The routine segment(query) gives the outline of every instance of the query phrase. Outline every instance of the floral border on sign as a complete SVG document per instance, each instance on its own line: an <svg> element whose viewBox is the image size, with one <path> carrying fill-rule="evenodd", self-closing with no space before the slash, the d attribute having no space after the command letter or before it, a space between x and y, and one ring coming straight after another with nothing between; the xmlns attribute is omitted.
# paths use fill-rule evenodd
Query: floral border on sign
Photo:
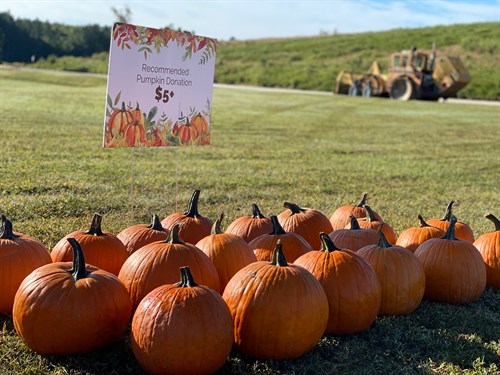
<svg viewBox="0 0 500 375"><path fill-rule="evenodd" d="M151 28L122 23L115 23L113 29L113 39L122 50L126 48L131 49L131 43L141 47L137 50L143 53L146 60L149 53L153 53L153 49L159 54L162 47L167 47L168 43L172 41L176 42L178 46L184 47L185 52L181 59L184 61L191 58L193 54L203 50L199 63L202 65L207 63L216 54L216 40L209 38L195 35L188 32L177 31L166 28L160 29Z"/></svg>

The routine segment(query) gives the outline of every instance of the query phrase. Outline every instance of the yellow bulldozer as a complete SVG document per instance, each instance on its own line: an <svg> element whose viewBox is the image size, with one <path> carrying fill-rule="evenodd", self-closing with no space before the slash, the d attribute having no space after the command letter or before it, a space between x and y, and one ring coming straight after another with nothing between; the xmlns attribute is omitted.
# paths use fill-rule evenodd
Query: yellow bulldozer
<svg viewBox="0 0 500 375"><path fill-rule="evenodd" d="M445 55L436 56L436 47L433 43L432 53L421 52L414 48L394 53L390 55L390 66L387 74L382 74L379 63L374 61L368 73L358 73L347 71L341 71L337 77L334 89L334 94L345 94L355 96L376 96L389 97L401 100L419 99L434 100L441 98L453 97L470 82L471 76L459 58Z"/></svg>

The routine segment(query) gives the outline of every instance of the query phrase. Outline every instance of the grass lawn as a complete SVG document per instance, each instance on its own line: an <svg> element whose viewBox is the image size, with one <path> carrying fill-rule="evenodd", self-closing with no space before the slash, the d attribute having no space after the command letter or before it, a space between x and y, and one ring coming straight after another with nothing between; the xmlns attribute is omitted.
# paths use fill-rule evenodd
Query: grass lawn
<svg viewBox="0 0 500 375"><path fill-rule="evenodd" d="M251 203L257 203L266 216L282 212L284 200L315 208L330 216L338 206L355 203L364 191L369 193L369 202L397 232L418 224L417 214L427 218L442 217L449 200L460 202L453 213L471 226L476 237L495 228L483 217L488 211L500 216L500 158L500 107L443 104L434 102L400 102L384 99L370 99L304 94L261 92L215 88L213 102L212 141L211 146L147 149L101 149L106 80L102 78L59 73L18 71L0 68L0 210L14 223L14 230L35 236L51 249L67 232L88 228L94 211L103 214L103 229L116 233L129 225L149 222L153 212L162 218L175 211L184 211L194 188L201 188L200 213L214 220L222 210L226 216L224 226L238 216L251 214ZM488 288L479 301L470 305L454 306L424 301L417 311L407 316L378 318L374 326L365 332L351 337L325 336L313 351L294 361L255 361L234 352L220 373L452 373L500 373L500 291ZM30 351L15 334L10 316L0 316L0 373L5 374L29 373L80 374L141 373L125 338L107 350L65 358L39 356Z"/></svg>

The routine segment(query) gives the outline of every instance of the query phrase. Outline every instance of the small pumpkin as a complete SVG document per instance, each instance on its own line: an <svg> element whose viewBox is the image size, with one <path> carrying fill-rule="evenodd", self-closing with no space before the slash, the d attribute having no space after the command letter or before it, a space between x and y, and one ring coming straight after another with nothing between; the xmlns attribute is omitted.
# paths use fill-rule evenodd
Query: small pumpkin
<svg viewBox="0 0 500 375"><path fill-rule="evenodd" d="M366 216L366 212L363 207L366 203L368 196L367 192L363 194L359 202L355 205L345 205L337 208L331 216L330 220L333 230L343 229L350 224L350 217L353 216L357 218L361 218ZM378 213L374 211L374 213L378 220L382 221L382 219Z"/></svg>
<svg viewBox="0 0 500 375"><path fill-rule="evenodd" d="M106 129L107 129L107 136L108 142L112 138L123 134L126 125L132 121L133 121L133 116L131 111L127 110L125 106L125 102L122 102L121 108L117 110L113 111L108 121Z"/></svg>
<svg viewBox="0 0 500 375"><path fill-rule="evenodd" d="M118 276L127 289L134 311L142 299L152 290L162 285L175 283L178 278L178 271L180 267L189 266L193 274L201 285L205 285L219 292L220 286L218 272L210 258L202 251L194 245L183 242L179 234L180 222L171 229L167 240L155 242L144 246L132 254L123 265Z"/></svg>
<svg viewBox="0 0 500 375"><path fill-rule="evenodd" d="M379 228L379 233L380 239L378 244L374 245L368 245L360 249L357 254L369 261L376 273L380 282L382 295L379 315L405 315L414 311L420 304L424 295L425 287L425 275L423 267L413 253L403 247L390 244L385 237L383 231Z"/></svg>
<svg viewBox="0 0 500 375"><path fill-rule="evenodd" d="M226 304L219 294L210 288L196 284L189 267L181 267L181 282L161 286L148 293L139 305L133 317L131 331L131 344L133 352L141 367L149 373L176 374L210 374L215 372L223 366L231 351L233 340L233 324L231 315Z"/></svg>
<svg viewBox="0 0 500 375"><path fill-rule="evenodd" d="M269 233L272 231L272 224L271 219L264 216L261 212L257 204L252 204L252 216L243 216L236 219L231 223L227 227L225 232L241 236L247 243L251 242L252 240L261 235Z"/></svg>
<svg viewBox="0 0 500 375"><path fill-rule="evenodd" d="M193 126L190 124L189 119L185 123L179 126L176 132L179 138L180 143L183 144L188 144L192 141L195 141L199 136L198 130Z"/></svg>
<svg viewBox="0 0 500 375"><path fill-rule="evenodd" d="M303 238L299 234L292 232L286 232L281 225L276 215L270 216L273 228L271 233L266 234L259 236L250 242L248 246L252 249L256 256L257 260L262 261L271 261L273 251L275 248L278 241L282 241L284 245L285 256L292 262L300 256L312 250L311 245Z"/></svg>
<svg viewBox="0 0 500 375"><path fill-rule="evenodd" d="M195 244L203 238L211 233L211 229L213 224L211 220L201 215L198 210L200 190L196 189L192 194L187 211L183 213L176 212L169 215L163 219L161 223L164 228L170 231L175 224L181 222L183 225L180 230L180 235L184 241L193 244Z"/></svg>
<svg viewBox="0 0 500 375"><path fill-rule="evenodd" d="M126 247L129 255L147 244L158 241L165 240L168 236L168 231L163 228L157 215L153 214L151 224L140 224L131 226L121 231L117 236Z"/></svg>
<svg viewBox="0 0 500 375"><path fill-rule="evenodd" d="M404 247L414 253L417 247L421 244L427 240L431 238L439 238L443 237L445 233L442 229L432 226L425 222L425 221L421 215L418 215L418 219L421 224L417 227L411 227L404 230L399 236L396 242L396 245Z"/></svg>
<svg viewBox="0 0 500 375"><path fill-rule="evenodd" d="M328 301L322 286L310 272L300 266L288 264L283 253L283 243L277 242L271 262L259 261L251 264L238 271L226 286L223 296L230 310L234 323L234 341L237 349L248 356L263 360L279 360L297 358L313 348L318 342L324 333L328 319Z"/></svg>
<svg viewBox="0 0 500 375"><path fill-rule="evenodd" d="M322 232L330 233L333 229L329 219L321 212L315 209L309 208L300 208L297 204L289 202L285 202L284 207L288 209L277 216L280 223L285 231L297 233L307 241L311 246L311 247L316 249L322 246L318 235Z"/></svg>
<svg viewBox="0 0 500 375"><path fill-rule="evenodd" d="M125 126L122 130L126 145L132 147L146 144L147 140L143 114L139 107L139 105L137 102L137 107L132 112L132 120L128 123Z"/></svg>
<svg viewBox="0 0 500 375"><path fill-rule="evenodd" d="M491 213L485 216L494 223L495 231L491 232L485 233L478 237L474 243L474 245L480 252L486 266L487 278L487 285L491 286L495 288L500 288L500 220Z"/></svg>
<svg viewBox="0 0 500 375"><path fill-rule="evenodd" d="M218 272L220 284L220 290L223 291L227 283L234 275L238 271L245 266L258 260L255 255L243 238L234 234L226 233L222 233L221 225L224 215L221 213L219 217L213 225L211 234L200 240L195 246L200 249L211 259Z"/></svg>
<svg viewBox="0 0 500 375"><path fill-rule="evenodd" d="M27 346L39 354L48 355L66 355L86 352L112 344L123 337L131 316L131 306L126 289L116 276L99 268L86 264L80 244L74 238L66 238L74 253L72 262L57 262L40 267L27 276L21 284L14 300L13 319L15 329Z"/></svg>
<svg viewBox="0 0 500 375"><path fill-rule="evenodd" d="M361 248L370 244L377 244L379 240L379 237L376 230L367 228L368 229L362 229L359 224L357 219L355 216L351 216L351 224L349 228L340 229L332 231L329 235L332 240L338 247L348 249L356 252Z"/></svg>
<svg viewBox="0 0 500 375"><path fill-rule="evenodd" d="M474 245L468 241L459 239L455 236L455 226L458 220L453 216L444 238L433 238L421 244L414 253L424 267L426 278L426 286L424 298L429 300L454 304L468 303L478 300L486 288L486 267L480 253Z"/></svg>
<svg viewBox="0 0 500 375"><path fill-rule="evenodd" d="M202 114L198 112L198 114L197 114L191 118L189 122L191 126L195 128L196 129L198 134L200 135L209 133L209 129L208 122L205 117L201 115Z"/></svg>
<svg viewBox="0 0 500 375"><path fill-rule="evenodd" d="M92 222L88 231L75 231L65 236L55 245L50 254L53 262L67 262L72 260L73 250L67 239L74 238L80 243L88 263L118 276L118 274L123 264L129 255L125 246L116 236L111 233L106 231L102 231L101 225L102 221L102 216L96 213L93 217Z"/></svg>
<svg viewBox="0 0 500 375"><path fill-rule="evenodd" d="M397 240L396 234L394 230L389 224L378 219L371 207L367 205L363 205L367 215L363 218L358 218L357 220L361 229L372 229L377 230L382 222L384 224L381 228L388 242L392 244L395 244Z"/></svg>
<svg viewBox="0 0 500 375"><path fill-rule="evenodd" d="M3 215L1 216L0 239L0 283L1 287L0 300L0 313L11 314L14 301L14 297L23 279L36 269L53 261L46 247L38 240L27 235L13 231L12 222Z"/></svg>
<svg viewBox="0 0 500 375"><path fill-rule="evenodd" d="M446 231L450 225L451 220L454 216L452 211L455 201L451 201L448 205L444 217L441 219L430 219L427 221L429 225L434 226ZM455 227L455 237L474 243L474 237L473 232L469 225L457 220Z"/></svg>
<svg viewBox="0 0 500 375"><path fill-rule="evenodd" d="M329 304L329 317L325 333L332 334L354 334L367 329L376 319L381 303L381 289L376 273L368 261L350 250L337 248L326 233L320 233L322 245L319 251L311 251L298 258L294 263L305 268L315 276L323 287L327 296Z"/></svg>

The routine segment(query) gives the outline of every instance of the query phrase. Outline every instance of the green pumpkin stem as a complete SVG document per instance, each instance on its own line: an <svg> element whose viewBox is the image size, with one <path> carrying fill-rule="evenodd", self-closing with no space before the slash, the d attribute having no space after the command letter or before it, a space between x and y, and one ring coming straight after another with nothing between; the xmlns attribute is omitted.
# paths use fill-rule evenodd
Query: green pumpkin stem
<svg viewBox="0 0 500 375"><path fill-rule="evenodd" d="M198 285L194 280L189 267L185 266L180 268L180 272L181 278L180 282L176 284L175 285L179 287L195 287Z"/></svg>
<svg viewBox="0 0 500 375"><path fill-rule="evenodd" d="M382 222L381 223L378 228L379 238L378 247L387 248L392 247L393 245L389 243L384 234L382 230L384 224L386 223Z"/></svg>
<svg viewBox="0 0 500 375"><path fill-rule="evenodd" d="M262 219L266 218L261 212L257 204L252 204L252 218L257 218Z"/></svg>
<svg viewBox="0 0 500 375"><path fill-rule="evenodd" d="M282 247L283 243L281 239L280 238L277 242L272 254L271 264L275 265L276 266L280 266L284 267L289 265L288 264L284 255Z"/></svg>
<svg viewBox="0 0 500 375"><path fill-rule="evenodd" d="M97 236L102 236L103 234L101 227L102 217L99 213L95 213L93 217L90 229L85 233Z"/></svg>
<svg viewBox="0 0 500 375"><path fill-rule="evenodd" d="M270 218L272 223L273 231L269 234L274 235L282 235L287 233L283 228L279 222L279 221L276 215L275 215L270 216Z"/></svg>
<svg viewBox="0 0 500 375"><path fill-rule="evenodd" d="M452 216L451 219L450 224L443 238L441 239L454 240L458 240L455 236L455 226L457 222L457 218L454 216Z"/></svg>
<svg viewBox="0 0 500 375"><path fill-rule="evenodd" d="M499 231L500 229L500 220L492 214L490 212L489 214L485 216L485 217L493 222L495 226L495 231Z"/></svg>
<svg viewBox="0 0 500 375"><path fill-rule="evenodd" d="M188 210L184 214L190 217L195 218L201 217L201 216L198 211L198 203L200 194L200 190L196 189L193 193L189 203Z"/></svg>
<svg viewBox="0 0 500 375"><path fill-rule="evenodd" d="M341 249L336 246L333 242L329 235L323 232L320 233L321 245L319 251L330 252L341 250Z"/></svg>
<svg viewBox="0 0 500 375"><path fill-rule="evenodd" d="M222 211L219 216L212 226L211 230L211 234L222 234L221 224L224 217L224 215Z"/></svg>
<svg viewBox="0 0 500 375"><path fill-rule="evenodd" d="M431 226L427 223L426 222L423 217L419 214L418 217L418 219L420 223L420 228L424 227L428 227Z"/></svg>
<svg viewBox="0 0 500 375"><path fill-rule="evenodd" d="M6 218L6 216L2 214L1 217L1 221L2 223L0 229L0 239L5 239L14 240L20 236L14 234L13 229L12 222Z"/></svg>
<svg viewBox="0 0 500 375"><path fill-rule="evenodd" d="M180 237L179 232L180 232L180 228L184 225L182 222L178 222L173 225L167 238L164 242L164 243L177 244L185 244Z"/></svg>
<svg viewBox="0 0 500 375"><path fill-rule="evenodd" d="M351 224L350 230L358 230L362 228L359 225L357 218L355 216L351 215L350 218L350 226Z"/></svg>
<svg viewBox="0 0 500 375"><path fill-rule="evenodd" d="M83 252L80 245L76 239L72 238L68 238L67 240L70 244L73 250L73 268L68 271L72 274L75 281L77 281L86 277L87 277L87 274Z"/></svg>
<svg viewBox="0 0 500 375"><path fill-rule="evenodd" d="M362 207L366 204L367 196L368 198L368 193L364 192L362 196L360 201L359 202L356 206L357 207Z"/></svg>
<svg viewBox="0 0 500 375"><path fill-rule="evenodd" d="M363 207L365 210L367 215L367 219L366 220L370 222L374 221L378 221L375 215L373 209L372 211L371 207L365 204Z"/></svg>
<svg viewBox="0 0 500 375"><path fill-rule="evenodd" d="M451 218L453 217L452 210L453 206L455 203L456 202L452 200L448 205L446 209L446 211L444 217L440 220L443 221L450 221L451 223Z"/></svg>
<svg viewBox="0 0 500 375"><path fill-rule="evenodd" d="M292 213L291 214L291 215L298 214L305 211L305 210L298 206L297 204L289 202L284 202L284 207L290 209Z"/></svg>
<svg viewBox="0 0 500 375"><path fill-rule="evenodd" d="M161 224L161 222L159 218L156 214L153 214L151 223L147 228L159 231L161 231L165 232L165 230Z"/></svg>

